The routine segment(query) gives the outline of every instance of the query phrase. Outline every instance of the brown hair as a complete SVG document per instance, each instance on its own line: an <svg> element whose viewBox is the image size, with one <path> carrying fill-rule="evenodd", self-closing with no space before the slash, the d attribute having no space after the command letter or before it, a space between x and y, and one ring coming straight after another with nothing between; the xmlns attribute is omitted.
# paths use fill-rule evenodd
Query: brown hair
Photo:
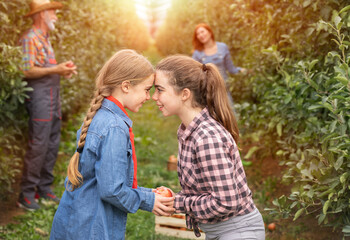
<svg viewBox="0 0 350 240"><path fill-rule="evenodd" d="M179 55L173 55L175 56L170 56L160 61L156 67L156 71L160 71L166 75L169 78L169 82L174 88L177 93L186 88L188 88L193 94L193 101L192 103L193 107L207 107L211 116L229 131L237 144L239 140L239 132L236 119L231 108L227 94L225 82L224 81L215 65L211 63L205 65L198 62L187 56Z"/></svg>
<svg viewBox="0 0 350 240"><path fill-rule="evenodd" d="M207 30L211 33L211 37L213 41L215 41L215 37L213 32L211 28L206 24L204 23L199 23L201 24L196 25L193 36L193 38L192 42L194 50L197 50L202 51L204 49L204 45L198 40L197 35L197 30L201 27L205 28Z"/></svg>
<svg viewBox="0 0 350 240"><path fill-rule="evenodd" d="M117 52L108 60L99 72L96 79L96 84L94 96L91 102L82 126L78 146L78 151L71 157L67 171L68 179L71 184L68 190L73 190L79 187L83 182L83 178L78 169L80 152L81 152L85 144L86 135L91 122L96 113L100 108L105 97L110 96L116 87L122 84L123 81L130 81L131 84L136 85L142 82L154 73L154 69L150 62L146 58L132 50L125 49ZM68 182L67 187L68 189Z"/></svg>

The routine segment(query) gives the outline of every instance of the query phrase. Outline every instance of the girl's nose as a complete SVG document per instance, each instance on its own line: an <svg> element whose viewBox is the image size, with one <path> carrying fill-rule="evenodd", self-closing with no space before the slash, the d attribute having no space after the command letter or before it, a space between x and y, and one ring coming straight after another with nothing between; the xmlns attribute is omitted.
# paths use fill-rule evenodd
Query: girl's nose
<svg viewBox="0 0 350 240"><path fill-rule="evenodd" d="M153 100L156 101L157 101L157 95L156 97L157 93L155 92L152 97Z"/></svg>

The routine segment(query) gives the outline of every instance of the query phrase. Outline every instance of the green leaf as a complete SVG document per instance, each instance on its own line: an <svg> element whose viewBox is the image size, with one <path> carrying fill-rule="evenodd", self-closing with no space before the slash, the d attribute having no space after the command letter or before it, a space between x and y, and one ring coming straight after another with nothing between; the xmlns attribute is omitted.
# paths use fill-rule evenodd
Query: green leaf
<svg viewBox="0 0 350 240"><path fill-rule="evenodd" d="M288 104L292 99L292 96L291 95L287 95L284 100L284 104Z"/></svg>
<svg viewBox="0 0 350 240"><path fill-rule="evenodd" d="M340 156L337 160L335 164L334 165L335 170L337 170L342 166L343 162L343 156Z"/></svg>
<svg viewBox="0 0 350 240"><path fill-rule="evenodd" d="M336 79L344 85L347 86L349 82L347 78L342 76L336 76L335 79Z"/></svg>
<svg viewBox="0 0 350 240"><path fill-rule="evenodd" d="M314 65L320 60L316 59L314 60L310 63L308 68L310 72L314 66Z"/></svg>
<svg viewBox="0 0 350 240"><path fill-rule="evenodd" d="M308 110L312 110L316 109L323 108L323 106L318 104L319 105L310 105L312 106L308 107Z"/></svg>
<svg viewBox="0 0 350 240"><path fill-rule="evenodd" d="M335 193L333 192L331 192L328 196L329 201L332 197L333 197Z"/></svg>
<svg viewBox="0 0 350 240"><path fill-rule="evenodd" d="M322 104L324 105L323 106L332 112L335 110L333 108L332 105L327 102L326 102Z"/></svg>
<svg viewBox="0 0 350 240"><path fill-rule="evenodd" d="M254 153L255 152L261 148L257 146L253 146L253 147L249 149L248 153L244 156L244 159L249 159Z"/></svg>
<svg viewBox="0 0 350 240"><path fill-rule="evenodd" d="M337 26L341 21L342 20L341 17L337 16L336 16L333 21L335 26Z"/></svg>
<svg viewBox="0 0 350 240"><path fill-rule="evenodd" d="M284 151L282 150L278 150L276 153L277 156L282 156L284 153Z"/></svg>
<svg viewBox="0 0 350 240"><path fill-rule="evenodd" d="M325 214L321 213L319 218L318 219L318 224L320 225L324 220L326 216Z"/></svg>
<svg viewBox="0 0 350 240"><path fill-rule="evenodd" d="M282 122L279 122L276 127L277 133L279 136L282 136Z"/></svg>
<svg viewBox="0 0 350 240"><path fill-rule="evenodd" d="M343 22L339 22L336 26L337 29L340 30L343 24Z"/></svg>
<svg viewBox="0 0 350 240"><path fill-rule="evenodd" d="M332 57L332 58L336 57L340 59L341 59L341 57L337 52L333 51L329 52L327 55L328 57Z"/></svg>
<svg viewBox="0 0 350 240"><path fill-rule="evenodd" d="M310 5L311 4L311 0L304 0L303 2L303 6L304 8Z"/></svg>
<svg viewBox="0 0 350 240"><path fill-rule="evenodd" d="M315 89L318 90L319 87L318 84L316 84L313 80L309 78L308 81L311 86Z"/></svg>
<svg viewBox="0 0 350 240"><path fill-rule="evenodd" d="M330 39L335 42L338 46L341 45L339 41L335 39Z"/></svg>
<svg viewBox="0 0 350 240"><path fill-rule="evenodd" d="M336 125L338 122L339 121L335 120L330 124L329 130L330 132L334 132Z"/></svg>
<svg viewBox="0 0 350 240"><path fill-rule="evenodd" d="M244 166L251 166L253 163L254 162L242 160L243 167Z"/></svg>
<svg viewBox="0 0 350 240"><path fill-rule="evenodd" d="M347 179L349 175L349 174L350 173L346 172L342 174L340 178L340 181L343 185Z"/></svg>
<svg viewBox="0 0 350 240"><path fill-rule="evenodd" d="M303 209L299 209L296 213L293 220L294 221L300 217L301 215L305 210L305 208L301 208Z"/></svg>
<svg viewBox="0 0 350 240"><path fill-rule="evenodd" d="M308 177L308 178L313 179L313 177L311 173L310 169L303 169L299 172L301 173L303 178Z"/></svg>
<svg viewBox="0 0 350 240"><path fill-rule="evenodd" d="M324 204L322 211L324 215L325 214L326 215L327 214L327 210L328 210L330 204L330 200L327 200Z"/></svg>
<svg viewBox="0 0 350 240"><path fill-rule="evenodd" d="M294 208L298 203L296 200L295 202L294 202L290 205L290 209Z"/></svg>
<svg viewBox="0 0 350 240"><path fill-rule="evenodd" d="M350 5L349 5L345 7L339 11L339 15L340 14L349 10L350 10Z"/></svg>

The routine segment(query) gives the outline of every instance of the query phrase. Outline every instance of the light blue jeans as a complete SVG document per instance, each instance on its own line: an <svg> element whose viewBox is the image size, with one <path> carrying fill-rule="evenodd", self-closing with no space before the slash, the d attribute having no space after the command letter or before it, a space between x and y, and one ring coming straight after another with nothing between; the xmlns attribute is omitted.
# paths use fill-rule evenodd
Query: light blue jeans
<svg viewBox="0 0 350 240"><path fill-rule="evenodd" d="M261 215L257 208L255 210L248 214L243 216L232 217L232 218L226 221L213 224L205 224L199 223L199 227L206 235L206 240L248 240L246 239L253 240L265 240L265 232L264 223Z"/></svg>

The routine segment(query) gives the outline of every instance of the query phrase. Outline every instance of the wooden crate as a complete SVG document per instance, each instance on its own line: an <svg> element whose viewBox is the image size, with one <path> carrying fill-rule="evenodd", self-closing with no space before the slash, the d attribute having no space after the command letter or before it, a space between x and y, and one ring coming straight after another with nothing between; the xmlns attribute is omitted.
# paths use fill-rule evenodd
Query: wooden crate
<svg viewBox="0 0 350 240"><path fill-rule="evenodd" d="M205 234L201 232L201 237L196 237L193 231L194 230L189 230L186 228L186 224L185 215L183 214L175 214L169 217L159 216L155 216L155 230L156 234L161 234L169 236L177 237L181 238L194 239L204 240L205 238Z"/></svg>

